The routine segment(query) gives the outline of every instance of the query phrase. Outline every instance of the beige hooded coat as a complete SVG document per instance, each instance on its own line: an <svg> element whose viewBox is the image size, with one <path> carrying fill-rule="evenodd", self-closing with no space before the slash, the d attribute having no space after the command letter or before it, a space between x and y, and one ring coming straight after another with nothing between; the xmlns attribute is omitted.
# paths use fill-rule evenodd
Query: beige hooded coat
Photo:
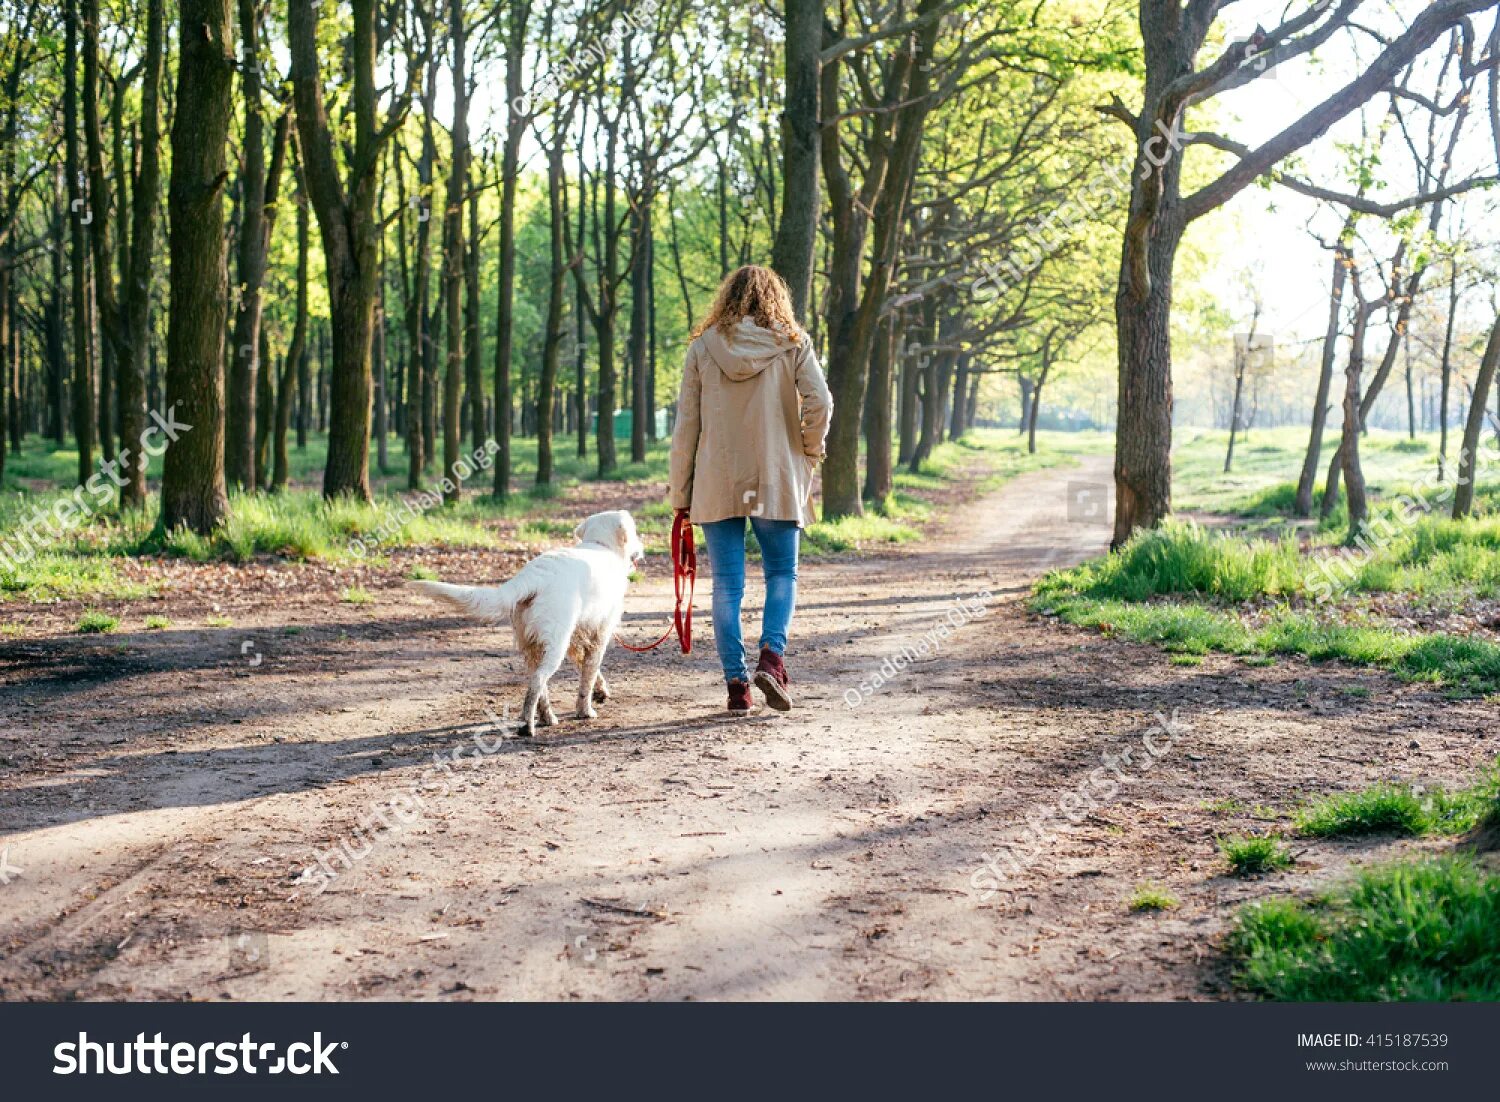
<svg viewBox="0 0 1500 1102"><path fill-rule="evenodd" d="M809 339L796 345L744 318L727 339L714 326L692 342L687 353L670 456L670 498L673 509L689 509L692 522L702 524L741 515L796 521L801 527L814 522L810 501L814 466L823 455L832 409L831 396Z"/></svg>

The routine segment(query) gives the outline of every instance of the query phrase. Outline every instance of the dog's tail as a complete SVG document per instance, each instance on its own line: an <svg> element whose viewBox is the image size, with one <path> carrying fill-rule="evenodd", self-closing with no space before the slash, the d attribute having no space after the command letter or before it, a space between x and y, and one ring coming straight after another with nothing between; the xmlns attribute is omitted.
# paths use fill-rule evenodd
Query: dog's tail
<svg viewBox="0 0 1500 1102"><path fill-rule="evenodd" d="M527 595L515 579L498 587L477 587L422 580L409 582L410 586L447 603L476 618L501 621L509 619L517 601Z"/></svg>

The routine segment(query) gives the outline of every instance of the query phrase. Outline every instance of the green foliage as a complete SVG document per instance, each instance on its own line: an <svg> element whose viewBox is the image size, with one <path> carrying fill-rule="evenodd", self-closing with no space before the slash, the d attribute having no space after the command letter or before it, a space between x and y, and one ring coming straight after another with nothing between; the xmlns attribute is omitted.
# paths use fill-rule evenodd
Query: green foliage
<svg viewBox="0 0 1500 1102"><path fill-rule="evenodd" d="M1179 904L1177 897L1165 889L1148 883L1138 885L1126 902L1127 908L1135 913L1165 911L1176 908Z"/></svg>
<svg viewBox="0 0 1500 1102"><path fill-rule="evenodd" d="M1423 791L1395 784L1379 784L1350 793L1337 794L1315 801L1297 814L1295 821L1297 831L1307 837L1350 837L1374 834L1391 834L1410 837L1465 834L1480 824L1500 800L1500 764L1496 764L1470 787L1450 792L1438 787Z"/></svg>
<svg viewBox="0 0 1500 1102"><path fill-rule="evenodd" d="M1294 864L1294 857L1281 841L1273 836L1234 836L1218 839L1218 846L1229 865L1232 874L1236 876L1249 876L1284 870Z"/></svg>
<svg viewBox="0 0 1500 1102"><path fill-rule="evenodd" d="M118 618L98 611L88 611L81 616L76 625L75 630L80 633L98 633L102 634L113 633L118 626L119 622Z"/></svg>
<svg viewBox="0 0 1500 1102"><path fill-rule="evenodd" d="M1281 897L1250 904L1240 910L1226 948L1236 965L1235 982L1243 989L1268 998L1287 1001L1500 1001L1500 878L1464 858L1446 856L1362 871L1354 882L1330 898L1308 904Z"/></svg>

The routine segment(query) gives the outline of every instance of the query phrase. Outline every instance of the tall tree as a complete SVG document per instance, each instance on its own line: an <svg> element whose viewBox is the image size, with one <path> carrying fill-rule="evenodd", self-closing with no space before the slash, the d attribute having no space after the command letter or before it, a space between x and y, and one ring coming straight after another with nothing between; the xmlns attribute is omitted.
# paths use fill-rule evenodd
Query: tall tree
<svg viewBox="0 0 1500 1102"><path fill-rule="evenodd" d="M259 53L261 0L237 0L241 55L240 71L244 118L241 140L241 173L239 191L239 228L236 277L238 297L228 366L225 456L225 475L229 485L254 490L257 380L260 369L271 370L270 365L260 365L262 305L261 285L265 275L269 233L265 210L268 189Z"/></svg>
<svg viewBox="0 0 1500 1102"><path fill-rule="evenodd" d="M329 440L323 487L324 497L371 498L368 466L372 395L370 357L379 270L376 200L381 148L398 129L411 87L391 109L383 127L377 121L376 0L353 0L352 32L349 43L354 78L352 92L353 138L345 177L341 177L323 95L317 36L319 22L314 0L289 0L288 33L290 45L293 93L306 188L318 220L327 273L332 337L332 366L329 397ZM424 59L413 57L409 79L419 79Z"/></svg>
<svg viewBox="0 0 1500 1102"><path fill-rule="evenodd" d="M527 120L523 90L526 37L532 6L530 0L517 0L508 6L508 23L505 30L505 73L507 110L500 173L500 247L497 298L497 324L495 358L496 440L499 447L494 473L493 494L497 498L508 496L511 478L511 369L513 352L516 251L515 209L520 146ZM539 483L541 441L545 439L550 467L551 413L552 394L548 388L555 387L557 348L552 348L551 382L543 381L538 411L544 403L547 410L545 429L539 426ZM550 198L553 238L557 238L561 229L555 196ZM554 241L552 293L559 278ZM547 339L552 339L552 304L550 296ZM566 119L559 119L559 128L566 131Z"/></svg>
<svg viewBox="0 0 1500 1102"><path fill-rule="evenodd" d="M225 147L232 108L233 34L228 0L179 0L179 65L171 139L172 163L169 197L170 296L166 398L170 415L187 426L167 446L163 472L161 526L168 531L183 525L204 535L227 519L228 505L223 463L224 403L223 356L228 305L223 189L227 179Z"/></svg>
<svg viewBox="0 0 1500 1102"><path fill-rule="evenodd" d="M818 170L820 55L824 0L783 0L784 36L784 101L781 116L782 154L782 208L772 249L772 267L787 281L798 318L805 322L810 294L819 205Z"/></svg>
<svg viewBox="0 0 1500 1102"><path fill-rule="evenodd" d="M446 503L459 500L462 490L457 471L461 459L463 427L460 400L464 369L462 299L465 252L464 216L469 164L467 60L467 40L463 0L451 0L449 16L453 106L450 167L444 223L444 258L443 281L447 328L447 354L443 392L443 496Z"/></svg>
<svg viewBox="0 0 1500 1102"><path fill-rule="evenodd" d="M72 387L74 431L78 454L78 481L81 486L92 476L94 467L95 411L91 340L91 303L87 278L89 258L88 229L93 220L93 212L89 205L80 151L79 134L80 105L77 74L79 57L79 0L65 0L65 44L64 117L65 171L68 185L73 363Z"/></svg>
<svg viewBox="0 0 1500 1102"><path fill-rule="evenodd" d="M123 437L121 503L125 508L145 505L147 457L139 447L147 427L146 363L152 338L151 305L160 168L159 102L165 40L163 0L149 0L141 90L141 112L137 170L132 195L128 280L123 290L121 339L116 363L121 427Z"/></svg>
<svg viewBox="0 0 1500 1102"><path fill-rule="evenodd" d="M1402 70L1453 25L1492 5L1495 0L1435 0L1414 17L1404 32L1387 43L1363 72L1254 149L1217 134L1185 132L1183 116L1188 107L1248 83L1278 65L1310 53L1348 25L1364 0L1314 3L1270 31L1257 31L1250 41L1234 43L1201 69L1196 60L1221 12L1230 5L1223 0L1141 0L1139 20L1146 69L1141 109L1135 113L1117 99L1103 110L1130 126L1137 142L1115 304L1119 374L1115 469L1116 517L1113 546L1120 546L1136 529L1155 526L1169 512L1172 389L1170 335L1172 277L1179 245L1188 224L1219 207L1392 83ZM1181 150L1198 143L1235 155L1234 164L1190 195L1181 195ZM1358 209L1358 200L1280 172L1273 177L1285 186Z"/></svg>

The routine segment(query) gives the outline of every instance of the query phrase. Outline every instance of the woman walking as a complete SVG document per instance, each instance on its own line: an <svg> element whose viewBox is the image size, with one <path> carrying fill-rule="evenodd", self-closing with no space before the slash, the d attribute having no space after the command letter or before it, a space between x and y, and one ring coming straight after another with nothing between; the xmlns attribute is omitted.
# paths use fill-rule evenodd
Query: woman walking
<svg viewBox="0 0 1500 1102"><path fill-rule="evenodd" d="M720 286L707 317L696 327L686 358L670 459L671 506L703 529L713 581L712 616L716 646L728 688L728 711L741 715L751 709L750 685L740 619L745 580L747 517L760 549L766 593L754 681L771 707L786 712L791 706L784 655L795 599L800 530L811 521L810 498L814 466L823 455L832 407L830 393L806 332L797 324L786 283L772 270L750 264L731 273Z"/></svg>

